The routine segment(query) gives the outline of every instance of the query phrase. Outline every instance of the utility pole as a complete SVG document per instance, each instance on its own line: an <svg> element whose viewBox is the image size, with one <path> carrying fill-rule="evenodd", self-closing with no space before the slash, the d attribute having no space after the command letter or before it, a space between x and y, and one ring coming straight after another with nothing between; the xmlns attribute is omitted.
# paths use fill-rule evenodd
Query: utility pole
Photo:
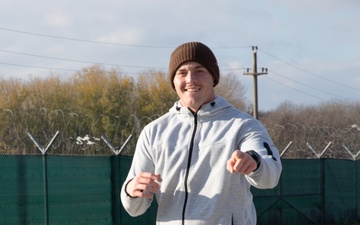
<svg viewBox="0 0 360 225"><path fill-rule="evenodd" d="M261 72L257 72L257 53L258 47L256 46L252 46L253 56L253 66L252 71L251 73L249 68L247 68L246 72L243 73L243 75L252 75L253 77L253 88L254 100L253 117L256 119L258 119L258 106L257 81L257 76L265 74L267 74L267 68L262 68L262 70Z"/></svg>

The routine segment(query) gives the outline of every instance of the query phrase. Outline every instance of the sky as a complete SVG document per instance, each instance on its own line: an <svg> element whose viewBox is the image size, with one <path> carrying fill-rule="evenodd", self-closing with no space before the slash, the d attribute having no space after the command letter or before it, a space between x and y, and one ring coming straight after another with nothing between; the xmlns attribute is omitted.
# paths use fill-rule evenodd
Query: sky
<svg viewBox="0 0 360 225"><path fill-rule="evenodd" d="M253 1L237 0L216 1L212 0L184 0L180 1L158 0L116 0L98 1L94 0L60 1L32 0L33 1L0 0L0 78L27 80L34 77L42 77L57 75L65 79L84 68L97 64L107 69L116 68L124 74L135 76L139 73L155 69L166 73L171 52L180 44L190 41L200 41L212 49L217 58L222 76L231 73L238 75L241 83L246 89L246 99L249 104L253 104L253 77L243 75L247 67L252 69L253 59L252 46L257 46L257 69L267 68L268 73L258 76L258 106L260 111L273 110L286 101L300 105L316 105L332 101L360 102L360 0L304 0L300 1L278 0L257 0Z"/></svg>

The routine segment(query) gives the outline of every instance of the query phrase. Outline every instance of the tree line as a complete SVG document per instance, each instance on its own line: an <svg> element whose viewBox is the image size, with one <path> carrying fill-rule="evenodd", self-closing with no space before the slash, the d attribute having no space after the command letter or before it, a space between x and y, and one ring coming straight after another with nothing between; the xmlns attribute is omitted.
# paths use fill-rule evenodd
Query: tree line
<svg viewBox="0 0 360 225"><path fill-rule="evenodd" d="M32 78L28 80L10 79L0 79L0 154L38 154L39 152L28 134L35 136L40 144L46 146L57 131L61 132L49 150L48 154L83 154L87 155L100 154L112 154L104 139L118 149L122 147L128 137L133 135L121 154L132 155L134 150L139 133L146 124L167 112L178 98L175 92L171 87L166 73L159 71L149 70L134 76L124 75L116 69L107 70L98 65L93 65L64 78L55 74L44 78ZM293 150L285 154L289 157L308 157L312 148L318 151L332 141L328 157L341 157L347 149L353 152L360 150L358 141L360 132L355 125L360 125L360 102L332 101L313 106L305 106L290 102L285 102L272 110L259 113L259 120L265 125L277 146L282 150L291 143ZM246 91L236 74L222 74L221 82L216 88L216 93L224 97L237 108L251 114L251 106L244 97Z"/></svg>

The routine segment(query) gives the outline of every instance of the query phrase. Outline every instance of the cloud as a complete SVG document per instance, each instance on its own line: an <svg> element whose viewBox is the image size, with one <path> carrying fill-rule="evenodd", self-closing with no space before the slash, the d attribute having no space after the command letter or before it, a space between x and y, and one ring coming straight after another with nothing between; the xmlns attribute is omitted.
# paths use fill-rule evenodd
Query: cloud
<svg viewBox="0 0 360 225"><path fill-rule="evenodd" d="M72 21L72 17L71 16L64 13L52 13L50 14L45 14L44 17L44 23L52 26L61 28L65 28L70 25L71 25Z"/></svg>

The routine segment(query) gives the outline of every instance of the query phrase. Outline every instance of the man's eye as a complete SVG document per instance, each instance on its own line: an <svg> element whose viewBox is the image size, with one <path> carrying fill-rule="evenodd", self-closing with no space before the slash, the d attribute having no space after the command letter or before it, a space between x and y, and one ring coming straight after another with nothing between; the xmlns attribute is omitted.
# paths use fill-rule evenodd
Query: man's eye
<svg viewBox="0 0 360 225"><path fill-rule="evenodd" d="M184 70L180 70L176 72L176 75L181 76L186 76L187 72Z"/></svg>
<svg viewBox="0 0 360 225"><path fill-rule="evenodd" d="M176 74L176 75L181 76L186 76L187 72L186 74L186 71L178 71Z"/></svg>
<svg viewBox="0 0 360 225"><path fill-rule="evenodd" d="M200 70L196 70L196 73L199 74L204 72L204 70L198 69Z"/></svg>

